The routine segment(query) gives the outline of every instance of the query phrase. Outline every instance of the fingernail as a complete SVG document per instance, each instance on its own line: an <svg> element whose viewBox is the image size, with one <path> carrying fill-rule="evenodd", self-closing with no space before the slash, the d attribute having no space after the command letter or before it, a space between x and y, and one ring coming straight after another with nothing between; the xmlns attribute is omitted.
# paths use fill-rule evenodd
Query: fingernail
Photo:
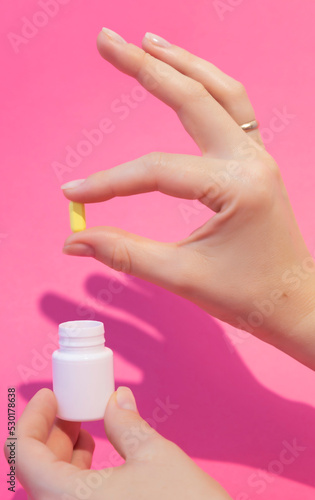
<svg viewBox="0 0 315 500"><path fill-rule="evenodd" d="M94 257L95 256L95 252L94 248L86 244L82 243L72 243L74 244L69 244L64 246L62 250L63 253L67 255L84 256Z"/></svg>
<svg viewBox="0 0 315 500"><path fill-rule="evenodd" d="M160 47L166 48L171 46L171 44L163 38L157 35L148 32L145 34L145 38L151 42L151 43Z"/></svg>
<svg viewBox="0 0 315 500"><path fill-rule="evenodd" d="M62 185L61 184L61 189L65 189L74 188L82 184L86 179L78 179L76 180L70 181Z"/></svg>
<svg viewBox="0 0 315 500"><path fill-rule="evenodd" d="M102 30L107 37L112 41L114 41L120 43L127 43L120 35L113 31L107 28L103 27Z"/></svg>
<svg viewBox="0 0 315 500"><path fill-rule="evenodd" d="M116 400L118 405L121 409L125 409L130 410L137 412L137 408L134 396L131 390L127 387L122 386L117 388L116 395Z"/></svg>

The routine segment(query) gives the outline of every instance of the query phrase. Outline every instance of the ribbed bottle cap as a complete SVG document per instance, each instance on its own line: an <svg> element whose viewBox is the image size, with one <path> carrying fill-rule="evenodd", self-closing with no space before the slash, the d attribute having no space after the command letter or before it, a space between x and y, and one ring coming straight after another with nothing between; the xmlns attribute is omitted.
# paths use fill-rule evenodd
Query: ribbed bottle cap
<svg viewBox="0 0 315 500"><path fill-rule="evenodd" d="M105 340L104 334L105 332L103 323L98 321L88 320L76 320L74 321L70 321L59 324L59 342L60 346L74 347L87 346L94 346L104 344Z"/></svg>

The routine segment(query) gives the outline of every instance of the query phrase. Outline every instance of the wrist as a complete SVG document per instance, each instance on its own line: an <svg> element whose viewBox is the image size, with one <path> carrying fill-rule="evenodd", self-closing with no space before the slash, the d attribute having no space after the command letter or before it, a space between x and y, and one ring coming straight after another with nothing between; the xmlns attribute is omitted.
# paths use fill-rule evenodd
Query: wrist
<svg viewBox="0 0 315 500"><path fill-rule="evenodd" d="M275 273L272 279L268 279L268 286L265 279L259 293L255 294L255 300L248 298L246 310L240 311L234 318L233 325L250 333L281 350L302 363L315 370L315 263L310 254L306 254L300 265L294 264L285 268L281 273Z"/></svg>
<svg viewBox="0 0 315 500"><path fill-rule="evenodd" d="M278 302L274 306L274 313L270 315L270 321L266 321L266 325L262 332L262 338L271 344L312 369L315 370L315 264L311 256L304 266L296 266L292 268L296 274L283 273L280 289L278 294L274 293L274 297L277 297Z"/></svg>
<svg viewBox="0 0 315 500"><path fill-rule="evenodd" d="M289 330L288 328L286 340L280 348L289 355L310 368L315 371L315 305L314 309Z"/></svg>

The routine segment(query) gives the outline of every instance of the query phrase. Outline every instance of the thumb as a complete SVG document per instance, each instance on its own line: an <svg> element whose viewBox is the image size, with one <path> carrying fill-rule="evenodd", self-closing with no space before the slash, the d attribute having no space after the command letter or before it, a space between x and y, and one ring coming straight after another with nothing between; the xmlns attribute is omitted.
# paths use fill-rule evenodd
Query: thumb
<svg viewBox="0 0 315 500"><path fill-rule="evenodd" d="M183 280L186 273L182 266L183 261L178 257L181 249L176 243L169 243L159 242L116 228L105 226L101 226L88 229L70 235L66 240L64 245L63 252L68 255L91 256L108 266L118 271L121 271L154 283L172 291L178 290L181 280Z"/></svg>
<svg viewBox="0 0 315 500"><path fill-rule="evenodd" d="M148 458L152 455L158 442L165 439L159 434L139 415L134 397L132 391L126 387L120 387L112 395L107 405L104 419L105 431L108 438L111 443L121 456L126 460L133 458L141 459Z"/></svg>

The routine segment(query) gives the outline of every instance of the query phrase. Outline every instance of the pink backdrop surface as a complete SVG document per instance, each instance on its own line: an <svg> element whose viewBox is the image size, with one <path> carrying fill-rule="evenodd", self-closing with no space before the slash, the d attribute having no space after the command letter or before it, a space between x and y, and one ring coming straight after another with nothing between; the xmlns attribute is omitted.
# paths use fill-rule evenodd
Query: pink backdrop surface
<svg viewBox="0 0 315 500"><path fill-rule="evenodd" d="M7 387L16 387L18 416L32 395L41 387L51 387L51 352L57 348L57 324L71 319L98 319L105 323L107 345L114 349L116 385L125 384L133 389L142 415L154 424L154 409L168 398L176 407L164 422L155 422L158 431L181 446L202 468L222 483L235 500L314 499L315 493L315 374L275 349L212 318L192 304L156 286L113 272L92 259L65 256L61 252L64 239L69 235L68 204L60 189L61 183L116 165L154 150L199 154L197 147L182 128L174 112L146 92L140 92L138 83L118 71L100 57L96 48L96 36L103 25L115 30L127 40L140 45L145 31L156 33L206 59L245 84L255 109L269 151L278 161L302 232L310 249L314 255L314 195L315 181L313 153L314 138L313 113L315 71L314 62L314 29L315 3L311 0L280 0L230 0L214 1L198 0L122 1L118 2L73 0L53 1L16 0L0 6L2 71L1 86L2 110L1 212L0 229L1 287L1 399L2 403L1 440L6 438ZM110 225L163 241L182 238L203 222L207 214L191 202L153 193L86 207L88 225ZM82 424L92 432L97 442L93 468L120 463L105 437L102 422ZM86 131L96 130L104 117L112 121L112 131L104 136L99 144L83 149ZM9 467L1 455L1 498L26 499L26 494L19 485L15 494L8 493L5 481ZM56 163L65 164L68 148L85 152L66 171L57 175ZM300 448L290 463L283 463L283 450L295 442ZM282 111L291 115L275 130L273 118Z"/></svg>

